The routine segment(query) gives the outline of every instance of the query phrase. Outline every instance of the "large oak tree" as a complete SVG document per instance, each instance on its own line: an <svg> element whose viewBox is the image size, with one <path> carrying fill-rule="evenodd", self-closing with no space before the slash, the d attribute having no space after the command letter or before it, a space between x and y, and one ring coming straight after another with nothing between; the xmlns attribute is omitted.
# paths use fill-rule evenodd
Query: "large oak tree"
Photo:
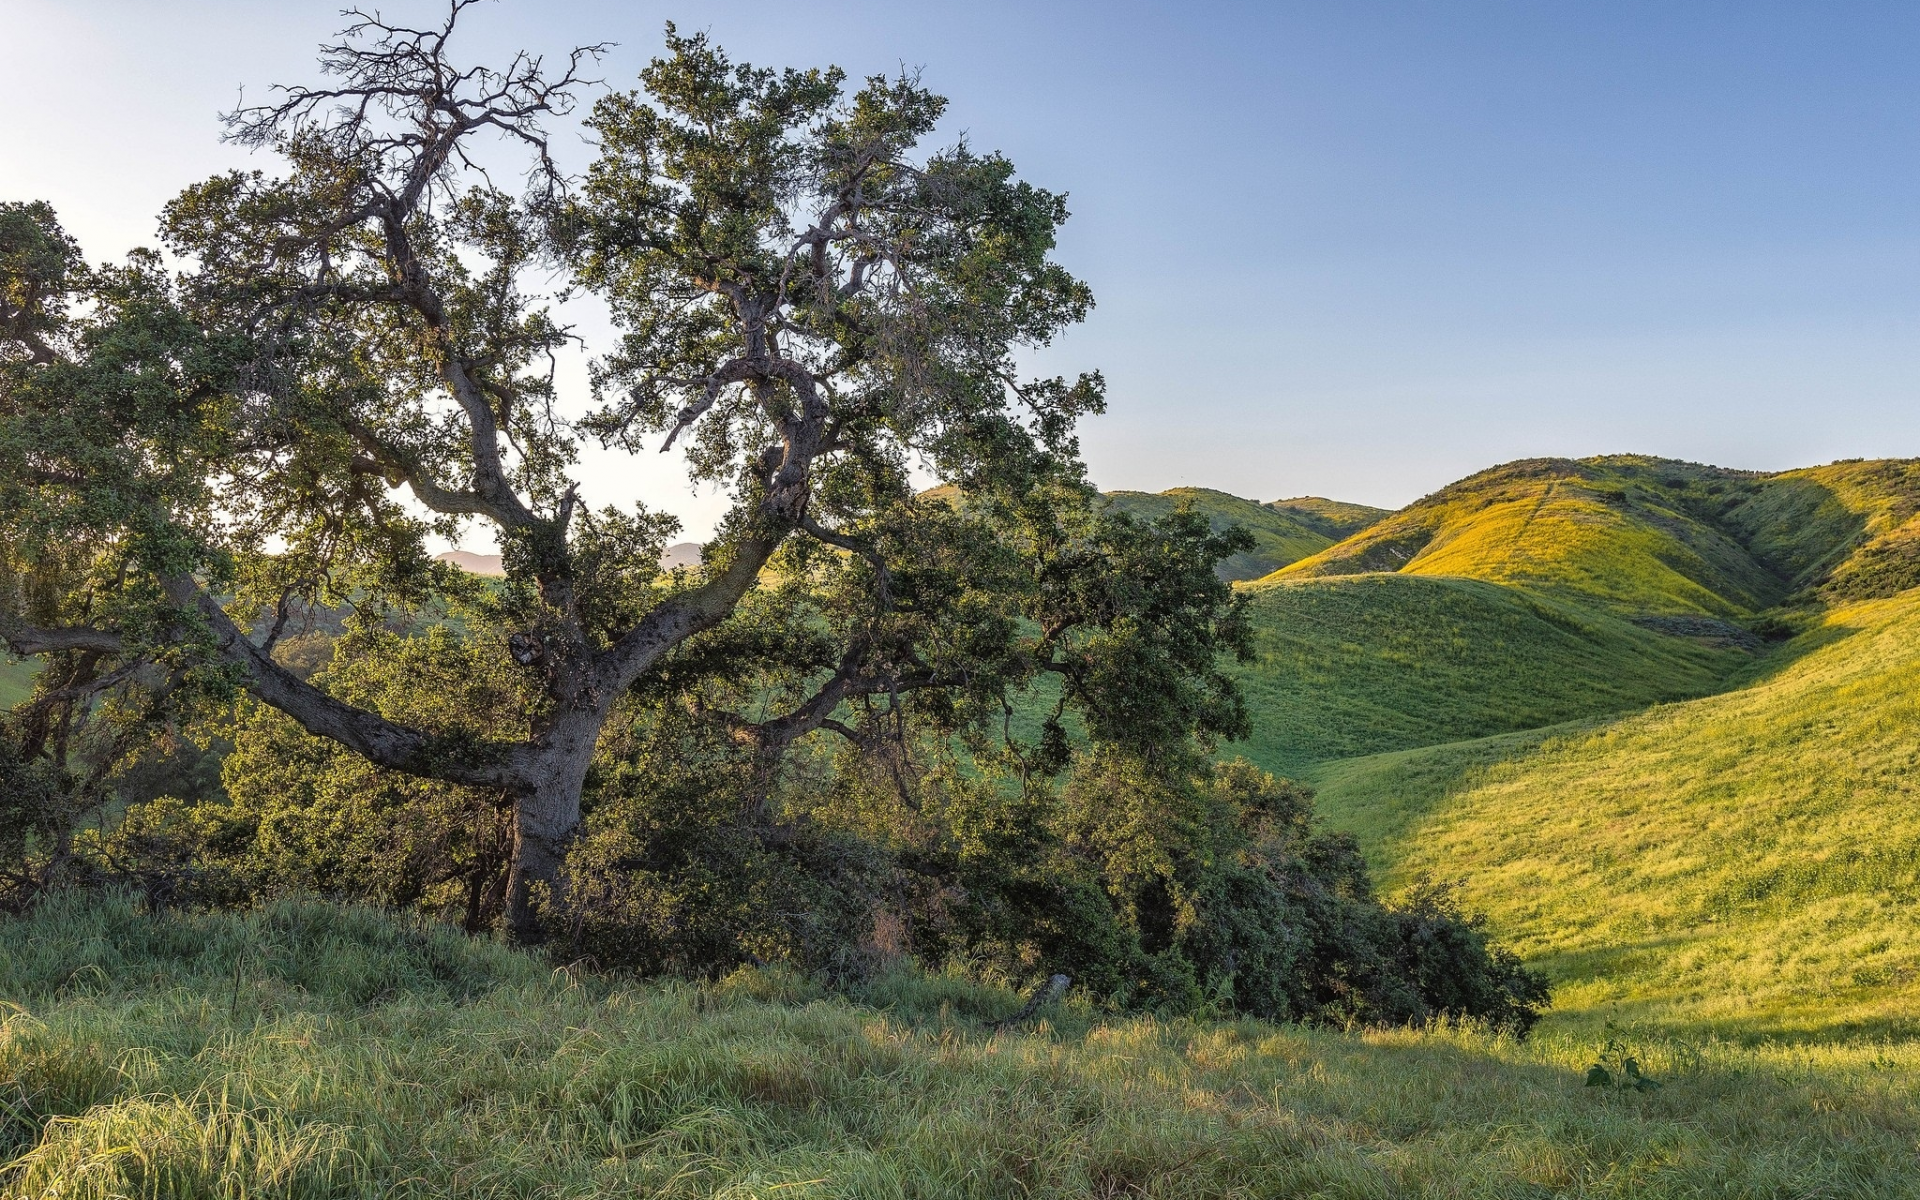
<svg viewBox="0 0 1920 1200"><path fill-rule="evenodd" d="M1051 258L1065 200L1019 179L1007 159L965 145L924 150L945 105L910 76L849 84L837 70L772 71L735 64L703 37L673 32L636 92L601 97L587 121L599 154L581 178L568 177L549 154L548 127L579 100L599 48L576 50L558 70L526 54L497 69L460 65L449 46L466 1L441 26L415 30L366 16L323 52L324 86L295 86L228 118L229 136L276 159L276 171L224 174L186 190L162 217L168 258L141 252L121 266L89 268L44 204L0 207L0 632L13 654L47 658L38 696L16 715L15 757L55 754L60 730L120 694L156 712L178 697L238 688L384 769L496 792L514 814L508 921L520 937L539 936L538 898L565 904L565 864L595 748L623 698L649 689L723 729L773 773L787 747L816 731L871 748L927 713L945 730L988 720L1045 675L1050 705L1033 761L1056 770L1067 751L1061 716L1078 710L1088 735L1150 758L1199 736L1243 733L1245 717L1214 657L1245 639L1234 604L1210 566L1237 545L1187 518L1147 527L1101 510L1077 458L1076 421L1102 407L1100 378L1028 378L1018 357L1087 315L1090 292ZM504 552L496 651L530 699L510 732L396 719L287 667L281 638L319 604L408 609L449 583L423 547L475 520L491 526ZM675 524L643 509L590 511L578 498L575 454L586 438L635 454L682 447L694 482L725 487L733 503L699 570L662 573L657 556ZM595 360L593 403L571 406L554 385L553 360L574 347L542 282L601 299L622 335ZM702 687L756 669L781 686Z"/></svg>

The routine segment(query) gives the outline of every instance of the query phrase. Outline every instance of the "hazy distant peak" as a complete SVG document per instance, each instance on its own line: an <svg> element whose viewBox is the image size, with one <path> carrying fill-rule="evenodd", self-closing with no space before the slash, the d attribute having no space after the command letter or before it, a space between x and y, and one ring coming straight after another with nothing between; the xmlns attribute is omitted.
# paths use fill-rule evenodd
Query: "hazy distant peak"
<svg viewBox="0 0 1920 1200"><path fill-rule="evenodd" d="M699 566L702 560L703 544L684 541L667 548L660 554L660 563L663 568L671 570L677 568Z"/></svg>
<svg viewBox="0 0 1920 1200"><path fill-rule="evenodd" d="M486 555L456 550L436 554L437 561L449 563L472 574L491 577L501 577L505 574L501 556L496 554ZM667 570L700 565L702 559L703 544L684 542L667 547L660 555L660 565Z"/></svg>
<svg viewBox="0 0 1920 1200"><path fill-rule="evenodd" d="M441 553L435 556L437 561L449 563L469 573L485 576L499 577L505 574L500 555L484 555L455 550Z"/></svg>

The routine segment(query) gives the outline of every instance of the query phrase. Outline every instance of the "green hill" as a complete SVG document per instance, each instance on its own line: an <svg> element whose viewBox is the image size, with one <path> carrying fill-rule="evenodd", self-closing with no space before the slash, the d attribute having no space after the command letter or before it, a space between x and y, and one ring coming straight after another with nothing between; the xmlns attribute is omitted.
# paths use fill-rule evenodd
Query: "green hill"
<svg viewBox="0 0 1920 1200"><path fill-rule="evenodd" d="M1716 690L1752 659L1747 652L1647 630L1599 609L1477 580L1379 574L1261 584L1249 592L1248 614L1255 631L1257 661L1234 668L1254 719L1254 737L1235 749L1277 774L1295 774L1316 762L1470 738L1633 709Z"/></svg>
<svg viewBox="0 0 1920 1200"><path fill-rule="evenodd" d="M1634 613L1734 616L1760 611L1818 584L1843 597L1887 595L1920 582L1920 464L1910 460L1855 461L1769 475L1640 456L1611 456L1583 460L1543 459L1504 464L1462 480L1281 571L1277 578L1303 578L1377 571L1464 577L1522 586Z"/></svg>
<svg viewBox="0 0 1920 1200"><path fill-rule="evenodd" d="M1723 497L1719 521L1744 543L1756 559L1797 591L1817 587L1830 596L1857 598L1888 596L1920 583L1920 461L1911 460L1845 461L1758 478Z"/></svg>
<svg viewBox="0 0 1920 1200"><path fill-rule="evenodd" d="M1208 517L1215 531L1237 524L1247 529L1255 539L1254 550L1227 559L1219 568L1220 577L1231 580L1255 579L1321 551L1386 513L1378 509L1311 497L1265 504L1205 488L1177 488L1159 493L1120 491L1107 493L1108 501L1120 510L1145 519L1157 519L1185 505Z"/></svg>
<svg viewBox="0 0 1920 1200"><path fill-rule="evenodd" d="M1787 594L1788 587L1728 532L1702 517L1701 506L1747 483L1751 474L1657 459L1623 457L1580 461L1555 459L1529 460L1493 468L1441 490L1321 553L1283 569L1280 578L1299 578L1385 570L1414 574L1466 577L1557 593L1624 611L1729 616L1771 607Z"/></svg>
<svg viewBox="0 0 1920 1200"><path fill-rule="evenodd" d="M1834 609L1819 625L1775 653L1752 682L1736 690L1615 719L1346 761L1319 768L1320 806L1333 824L1357 832L1378 864L1400 881L1424 872L1465 879L1466 894L1525 955L1561 979L1555 1006L1563 1013L1630 1018L1678 1028L1811 1037L1920 1035L1920 762L1920 593Z"/></svg>
<svg viewBox="0 0 1920 1200"><path fill-rule="evenodd" d="M1465 881L1467 903L1559 982L1553 1024L1578 1027L1612 1018L1676 1032L1825 1039L1920 1036L1920 797L1909 777L1920 760L1920 590L1920 496L1920 461L1866 461L1764 475L1639 457L1509 463L1459 482L1248 588L1260 659L1240 671L1257 730L1241 751L1270 768L1316 781L1327 823L1356 832L1391 886L1425 875ZM1746 629L1800 636L1770 645Z"/></svg>

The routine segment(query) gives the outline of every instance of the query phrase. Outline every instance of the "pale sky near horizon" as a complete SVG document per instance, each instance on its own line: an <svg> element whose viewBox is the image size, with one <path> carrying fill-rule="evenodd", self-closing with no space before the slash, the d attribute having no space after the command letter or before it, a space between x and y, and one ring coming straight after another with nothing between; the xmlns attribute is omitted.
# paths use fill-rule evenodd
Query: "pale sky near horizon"
<svg viewBox="0 0 1920 1200"><path fill-rule="evenodd" d="M1920 456L1920 4L1321 0L1311 3L862 2L502 0L468 15L468 45L487 56L522 47L557 55L581 41L618 41L601 73L622 88L657 49L664 20L707 30L736 57L771 66L841 64L856 76L910 65L953 101L946 131L1009 153L1026 178L1072 196L1059 258L1093 285L1100 304L1090 321L1041 358L1050 369L1106 371L1111 411L1088 424L1082 439L1095 481L1107 488L1213 487L1262 500L1311 493L1395 507L1477 469L1516 457L1641 452L1764 470L1841 457ZM249 159L218 140L216 112L274 82L313 78L313 47L341 24L337 3L305 0L1 0L0 200L50 199L96 261L150 242L157 209L184 185ZM590 462L595 501L633 495L679 511L702 537L718 500L682 503L670 463ZM381 6L391 17L430 20L442 5L406 0Z"/></svg>

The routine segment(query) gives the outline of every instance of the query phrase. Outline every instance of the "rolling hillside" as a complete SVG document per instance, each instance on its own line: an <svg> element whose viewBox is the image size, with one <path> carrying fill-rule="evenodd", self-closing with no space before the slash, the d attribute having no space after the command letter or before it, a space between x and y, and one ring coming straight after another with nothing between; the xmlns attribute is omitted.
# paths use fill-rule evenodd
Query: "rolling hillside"
<svg viewBox="0 0 1920 1200"><path fill-rule="evenodd" d="M1610 1017L1677 1031L1821 1039L1920 1036L1920 808L1910 776L1920 757L1920 590L1920 479L1920 462L1847 462L1776 474L1747 473L1643 457L1510 463L1461 481L1250 587L1261 659L1241 674L1257 725L1247 756L1318 783L1325 820L1356 833L1390 886L1425 876L1464 880L1466 901L1558 981L1556 1021L1593 1026Z"/></svg>
<svg viewBox="0 0 1920 1200"><path fill-rule="evenodd" d="M1703 510L1728 493L1741 497L1752 474L1657 459L1623 457L1585 460L1530 460L1497 467L1447 487L1325 551L1280 570L1278 578L1300 578L1379 571L1472 578L1559 594L1629 612L1730 616L1774 606L1790 588L1729 532L1705 517Z"/></svg>

